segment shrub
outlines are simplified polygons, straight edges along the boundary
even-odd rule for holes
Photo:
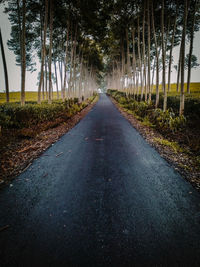
[[[20,103],[5,103],[0,106],[0,125],[4,128],[16,128],[20,129],[24,128],[28,128],[42,122],[50,121],[54,120],[60,116],[64,115],[68,118],[75,114],[85,107],[88,104],[84,103],[78,103],[78,98],[73,99],[68,99],[63,102],[60,100],[56,100],[50,105],[45,101],[40,105],[34,102],[27,103],[25,106],[21,106]],[[93,97],[87,101],[91,102],[95,98]]]

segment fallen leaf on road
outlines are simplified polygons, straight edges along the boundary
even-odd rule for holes
[[[0,232],[9,228],[9,225],[6,225],[0,228]]]
[[[59,152],[61,153],[56,154],[56,157],[61,156],[59,155],[63,154],[63,152]]]

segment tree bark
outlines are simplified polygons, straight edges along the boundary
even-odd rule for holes
[[[148,100],[150,103],[151,99],[151,71],[150,56],[150,8],[149,1],[151,0],[147,0],[147,13],[148,29],[148,88],[149,96]]]
[[[50,35],[49,52],[49,88],[48,103],[51,104],[52,102],[52,80],[51,75],[52,75],[51,71],[52,57],[52,43],[53,39],[52,41],[53,33],[53,9],[54,11],[53,2],[55,0],[50,0],[50,29],[49,27],[50,31]]]
[[[46,34],[47,30],[48,16],[48,0],[45,0],[45,10],[44,27],[44,33],[42,46],[41,59],[41,66],[40,79],[38,89],[38,104],[41,104],[41,88],[43,83],[44,77],[44,64],[46,52]]]
[[[153,1],[151,2],[152,10],[152,24],[154,39],[155,44],[156,56],[156,97],[155,108],[157,108],[159,104],[159,57],[158,46],[156,34],[155,29],[154,18],[154,14]]]
[[[188,60],[188,69],[187,84],[187,93],[190,93],[190,86],[191,70],[191,60],[193,49],[194,34],[195,18],[197,4],[197,0],[196,0],[194,6],[194,10],[192,20],[192,29],[190,39],[189,57]]]
[[[70,27],[69,21],[67,21],[66,38],[66,43],[65,56],[64,71],[64,80],[62,97],[64,100],[66,97],[66,89],[67,73],[67,68],[68,54],[67,56],[68,52],[68,48],[69,34],[69,25]]]
[[[174,46],[174,41],[176,29],[177,14],[178,8],[178,4],[176,0],[176,13],[174,21],[173,33],[172,34],[171,44],[170,51],[169,60],[168,75],[168,92],[170,91],[171,83],[171,72],[172,58],[172,54]]]
[[[22,54],[21,58],[22,58],[21,62],[22,66],[21,73],[21,105],[24,105],[25,103],[25,85],[26,67],[26,43],[25,45],[26,39],[26,24],[25,26],[26,20],[26,0],[23,0],[22,11],[22,35],[21,42]]]
[[[161,44],[162,42],[162,64],[163,70],[162,74],[163,78],[163,90],[164,94],[163,111],[165,112],[167,108],[167,93],[166,89],[165,74],[165,52],[164,35],[164,0],[162,0],[162,7],[161,22],[162,40]]]
[[[141,98],[143,94],[144,83],[143,85],[143,82],[142,67],[141,58],[140,43],[140,28],[139,13],[138,15],[137,21],[138,31],[138,70],[140,73],[141,89]],[[137,98],[138,96],[139,90],[139,86],[137,89]]]
[[[187,22],[188,4],[188,0],[185,0],[184,3],[184,18],[183,25],[182,36],[181,53],[181,82],[180,99],[180,106],[179,115],[182,115],[184,112],[184,79],[185,55],[185,46],[186,28]]]
[[[6,101],[8,104],[9,100],[9,82],[8,78],[7,65],[5,55],[3,41],[1,31],[1,27],[0,30],[0,41],[1,51],[3,64],[4,74],[5,83],[6,97]]]
[[[146,75],[146,59],[145,50],[146,50],[145,46],[146,48],[145,43],[145,22],[146,6],[146,1],[144,1],[144,5],[143,18],[143,22],[142,37],[142,41],[143,45],[142,43],[143,51],[143,62],[144,68],[143,72],[144,82],[145,86],[144,84],[145,92],[145,101],[147,101],[147,90]],[[141,102],[143,99],[143,94],[141,94]]]

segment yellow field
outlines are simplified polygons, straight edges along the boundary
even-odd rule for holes
[[[191,83],[190,86],[190,94],[187,94],[187,85],[185,82],[184,86],[185,92],[186,94],[184,95],[188,95],[190,97],[200,97],[200,83]],[[179,96],[180,94],[180,88],[178,93],[176,90],[176,84],[171,84],[171,89],[169,93],[168,91],[168,95],[173,96],[177,96],[175,95]],[[162,85],[159,85],[160,92],[162,92]],[[155,93],[155,89],[156,87],[154,84],[153,93]],[[168,85],[166,85],[166,88],[168,88]]]
[[[191,83],[190,87],[191,93],[187,96],[190,97],[200,97],[200,83]],[[27,91],[26,94],[26,101],[37,101],[37,92],[29,91]],[[20,100],[20,92],[11,92],[10,95],[10,102],[19,102]],[[171,91],[167,93],[169,94],[167,95],[173,96],[180,95],[180,93],[178,92],[176,92],[176,84],[171,84]],[[2,103],[6,102],[6,97],[5,93],[0,93],[0,103]],[[57,93],[55,92],[53,92],[53,99],[57,99]],[[160,88],[160,92],[162,92],[162,85],[160,85],[159,88]],[[154,84],[153,92],[155,93],[155,86]],[[185,92],[187,87],[185,83]],[[167,89],[167,84],[166,87]],[[60,92],[59,93],[60,95]]]
[[[27,91],[25,95],[26,102],[27,101],[37,101],[37,92],[29,91]],[[20,100],[20,92],[10,92],[10,102],[19,102]],[[0,103],[2,103],[6,102],[6,94],[4,93],[0,93]],[[53,99],[57,99],[57,93],[55,92],[53,92]],[[59,93],[60,95],[60,92]]]

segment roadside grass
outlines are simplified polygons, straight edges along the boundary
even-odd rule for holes
[[[182,152],[189,152],[187,151],[181,147],[179,145],[177,142],[170,141],[166,139],[156,138],[154,138],[155,141],[160,144],[164,146],[168,146],[168,147],[172,148],[175,153]]]

